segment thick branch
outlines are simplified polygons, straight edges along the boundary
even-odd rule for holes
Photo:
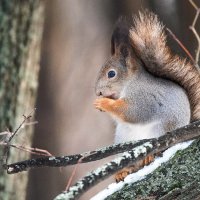
[[[107,157],[113,155],[127,151],[132,149],[136,147],[141,144],[145,144],[144,143],[149,140],[140,140],[142,141],[134,142],[130,142],[112,145],[100,149],[94,150],[96,151],[86,152],[81,154],[77,154],[73,155],[56,157],[50,156],[52,157],[43,157],[35,159],[26,160],[21,162],[14,163],[9,165],[7,165],[7,170],[8,174],[11,174],[20,172],[25,171],[30,168],[41,167],[47,167],[45,166],[52,167],[60,167],[77,164],[79,160],[83,157],[83,158],[80,163],[84,163],[99,160]]]
[[[79,181],[67,191],[62,193],[55,198],[55,200],[74,199],[80,196],[81,194],[89,189],[100,181],[110,176],[118,171],[123,168],[129,165],[134,164],[143,159],[148,155],[160,152],[176,144],[187,140],[194,139],[200,136],[200,121],[199,121],[189,125],[171,132],[166,134],[162,136],[157,139],[151,139],[144,143],[134,148],[130,151],[124,153],[123,155],[116,159],[102,166],[102,167],[95,170],[88,175],[83,178]]]
[[[107,157],[113,155],[127,151],[139,146],[150,140],[140,140],[142,141],[134,142],[130,142],[119,144],[112,145],[104,148],[93,151],[80,154],[71,155],[67,156],[53,157],[43,157],[35,159],[32,159],[7,165],[7,170],[8,174],[11,174],[20,172],[25,171],[30,168],[41,167],[46,167],[44,166],[53,167],[59,167],[77,164],[80,158],[84,157],[80,163],[84,163],[99,160]],[[200,122],[196,122],[177,130],[167,134],[167,135],[171,135],[173,136],[180,131],[184,131],[192,129],[192,127],[199,123]],[[188,133],[188,135],[184,137],[189,137],[188,139],[194,139],[193,135],[192,135]]]
[[[148,175],[143,179],[139,181],[135,182],[131,184],[126,184],[123,188],[106,198],[106,200],[113,200],[118,199],[122,200],[133,199],[152,199],[163,200],[170,199],[170,200],[174,199],[179,200],[183,199],[187,200],[194,199],[199,199],[200,192],[199,188],[200,178],[199,174],[200,170],[200,140],[196,140],[187,148],[183,150],[176,153],[174,157],[165,163],[164,163],[152,173]]]

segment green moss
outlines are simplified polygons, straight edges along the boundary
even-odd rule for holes
[[[158,197],[157,198],[169,193],[171,191],[178,189],[182,189],[189,184],[196,182],[200,182],[200,141],[195,141],[190,147],[182,151],[178,151],[172,159],[165,163],[155,170],[152,174],[148,175],[145,179],[140,181],[133,184],[124,186],[121,190],[115,193],[106,199],[109,200],[118,199],[122,200],[129,199],[134,199],[154,196]]]
[[[19,87],[20,83],[23,73],[19,73],[20,71],[23,72],[22,68],[22,61],[27,51],[28,44],[29,40],[29,30],[31,22],[32,16],[33,5],[27,1],[2,0],[0,8],[0,28],[1,32],[0,37],[0,100],[1,104],[0,111],[0,130],[4,130],[7,128],[13,129],[15,125],[16,104]]]

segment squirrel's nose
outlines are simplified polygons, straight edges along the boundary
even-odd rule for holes
[[[97,96],[101,96],[102,94],[103,93],[99,90],[97,90],[96,93]]]

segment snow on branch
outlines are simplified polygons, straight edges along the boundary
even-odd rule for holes
[[[132,164],[136,164],[147,156],[153,154],[158,153],[178,143],[193,139],[194,139],[200,136],[200,120],[189,125],[166,134],[158,138],[150,139],[141,144],[129,151],[124,153],[119,157],[106,164],[99,168],[93,171],[89,174],[80,180],[73,186],[66,191],[58,195],[55,200],[75,199],[77,198],[86,191],[99,182],[110,176],[118,171],[123,168],[128,166]]]
[[[192,144],[193,140],[191,141],[190,139],[190,141],[179,143],[169,148],[165,151],[163,153],[162,157],[157,157],[150,165],[146,166],[143,167],[143,168],[132,174],[130,174],[122,181],[118,183],[114,183],[110,184],[107,188],[101,191],[89,200],[103,200],[107,198],[107,197],[120,190],[128,184],[129,185],[141,180],[146,178],[147,176],[148,175],[158,168],[162,164],[166,162],[170,159],[175,155],[177,151],[182,150],[183,150]]]
[[[145,143],[136,147],[132,150],[124,153],[119,157],[106,164],[101,167],[98,168],[90,173],[82,179],[75,184],[74,186],[70,187],[68,191],[61,194],[55,198],[56,200],[67,199],[74,199],[78,197],[84,192],[100,181],[110,176],[128,164],[132,163],[131,160],[136,160],[140,159],[140,157],[146,156],[149,151],[153,148],[153,145],[155,141],[148,141],[150,142],[145,142]]]

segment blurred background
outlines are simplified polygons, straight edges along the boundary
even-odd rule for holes
[[[195,14],[195,10],[188,1],[168,0],[153,0],[149,1],[141,0],[109,0],[105,1],[99,0],[54,0],[46,2],[44,31],[43,36],[39,80],[39,88],[36,109],[36,119],[39,123],[35,127],[35,132],[32,146],[48,150],[52,155],[65,155],[79,153],[92,150],[111,144],[114,136],[114,125],[109,116],[94,109],[93,102],[96,98],[94,93],[95,79],[101,66],[110,55],[110,40],[114,24],[121,15],[126,16],[130,18],[139,11],[146,8],[156,13],[164,24],[171,29],[184,44],[194,57],[197,44],[195,38],[189,29]],[[49,200],[65,189],[68,180],[71,174],[73,167],[67,167],[60,170],[57,168],[52,168],[34,169],[29,171],[28,191],[27,200]],[[79,165],[73,183],[90,171],[98,166],[102,165],[106,160],[85,164]],[[86,200],[106,186],[106,185],[114,180],[110,178],[92,189],[80,198]],[[186,56],[173,39],[169,36],[169,42],[173,50],[180,54]],[[200,22],[198,22],[197,30],[200,30]]]

